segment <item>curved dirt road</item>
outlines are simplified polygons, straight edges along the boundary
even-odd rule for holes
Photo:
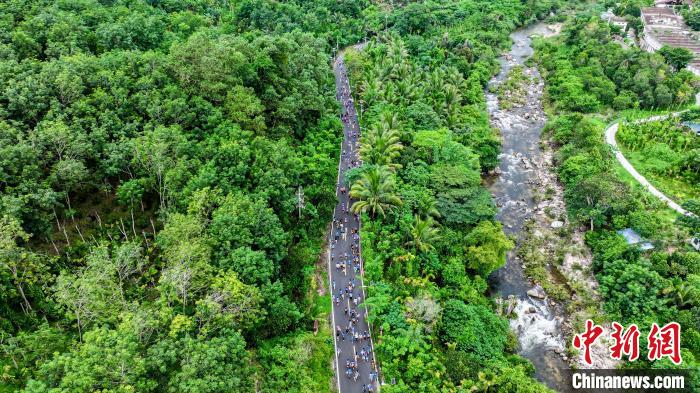
[[[625,157],[620,150],[615,139],[616,134],[619,128],[619,122],[616,122],[608,127],[605,131],[605,141],[613,147],[613,151],[618,162],[646,189],[653,195],[665,202],[668,206],[680,214],[687,215],[690,213],[657,189],[643,176],[635,170],[635,169]],[[654,116],[640,121],[638,122],[645,122],[663,119],[669,116]],[[677,114],[672,114],[670,116],[673,116]]]

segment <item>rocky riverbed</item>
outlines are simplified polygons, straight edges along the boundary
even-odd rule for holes
[[[541,135],[547,119],[542,103],[544,82],[536,67],[528,67],[525,62],[532,54],[531,35],[556,35],[559,27],[537,24],[515,32],[512,36],[514,44],[510,52],[501,59],[502,71],[490,82],[487,103],[493,126],[499,129],[502,139],[501,165],[493,171],[490,187],[499,208],[498,219],[503,223],[505,232],[516,239],[516,249],[509,253],[507,264],[491,278],[501,313],[511,316],[511,327],[517,334],[519,341],[519,353],[533,362],[538,378],[557,391],[570,391],[570,386],[561,370],[571,367],[585,368],[579,354],[569,357],[568,347],[574,332],[580,329],[581,322],[595,313],[599,304],[596,293],[597,283],[591,271],[592,258],[583,241],[583,235],[568,222],[562,187],[558,182],[554,168],[554,151],[548,139]],[[500,89],[500,100],[508,100],[508,105],[501,105],[496,93],[500,84],[508,82],[507,78],[514,67],[522,67],[521,81],[528,85],[521,89]],[[609,360],[606,343],[602,342],[595,350],[593,368],[609,368],[615,366]],[[525,93],[524,97],[508,97],[515,92]]]

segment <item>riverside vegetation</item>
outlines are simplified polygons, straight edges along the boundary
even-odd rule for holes
[[[594,255],[593,270],[600,285],[599,291],[604,302],[601,309],[591,315],[599,323],[617,321],[626,325],[634,323],[641,327],[676,321],[682,325],[682,366],[675,366],[668,360],[650,362],[646,359],[625,363],[621,367],[640,368],[681,368],[693,370],[691,385],[698,386],[700,376],[697,372],[700,358],[700,254],[687,245],[687,239],[698,234],[698,217],[678,217],[659,201],[617,171],[614,158],[603,139],[605,120],[619,118],[618,111],[630,108],[664,109],[672,111],[693,101],[699,82],[690,72],[669,62],[663,55],[644,52],[635,47],[625,49],[612,39],[614,32],[607,24],[591,14],[579,16],[566,24],[561,37],[538,41],[536,57],[546,79],[546,92],[552,116],[546,130],[557,151],[556,159],[559,178],[563,184],[570,217],[588,229],[585,238]],[[674,121],[625,125],[619,140],[629,149],[641,148],[643,141],[654,139],[663,129],[666,147],[656,140],[651,148],[673,150],[680,160],[667,163],[666,174],[673,173],[685,179],[692,179],[696,171],[692,162],[693,139]],[[630,227],[654,243],[654,250],[643,252],[636,246],[630,245],[615,231]],[[698,214],[697,201],[686,199],[688,209]],[[580,320],[578,330],[582,332],[583,324]],[[639,344],[646,348],[644,337]],[[685,153],[686,162],[679,156]]]

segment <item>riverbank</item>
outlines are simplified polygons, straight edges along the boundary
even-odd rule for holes
[[[586,243],[594,257],[594,274],[599,283],[599,312],[592,312],[594,322],[599,325],[607,321],[615,321],[627,327],[635,324],[642,330],[653,322],[660,326],[677,320],[688,337],[697,334],[698,318],[687,311],[697,308],[696,299],[688,300],[688,284],[693,282],[697,269],[677,267],[696,266],[698,255],[686,242],[690,235],[686,220],[676,220],[681,215],[668,208],[667,204],[649,192],[620,165],[605,139],[606,127],[610,141],[610,126],[623,117],[632,122],[682,109],[690,104],[698,80],[657,56],[622,48],[612,43],[612,35],[606,22],[593,18],[586,22],[586,32],[582,33],[580,20],[569,20],[562,37],[538,42],[535,58],[546,82],[546,108],[551,121],[547,129],[554,143],[556,171],[559,180],[564,185],[568,210],[573,222],[585,232]],[[655,124],[642,127],[622,128],[617,140],[636,147],[640,140],[655,149],[664,141],[679,140],[671,127],[662,128]],[[655,362],[642,355],[633,362],[625,357],[620,366],[641,369],[658,369],[672,367],[669,362]],[[609,349],[602,344],[593,355],[594,368],[609,360]],[[571,315],[572,333],[582,333],[584,329]],[[696,356],[689,356],[683,360],[687,369],[696,367]],[[682,346],[695,354],[699,353],[693,341],[687,340]],[[664,97],[647,95],[652,85],[656,91],[668,92]],[[634,132],[650,132],[654,138],[643,139]],[[675,161],[652,152],[665,165]],[[641,246],[635,236],[629,237],[630,231],[635,231],[643,239]],[[630,59],[624,64],[618,63],[620,58]],[[604,332],[600,337],[611,338]]]

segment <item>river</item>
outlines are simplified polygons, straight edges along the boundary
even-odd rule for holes
[[[570,367],[560,354],[566,349],[561,330],[560,310],[547,299],[528,295],[534,288],[516,257],[517,245],[522,238],[524,223],[538,207],[533,197],[540,187],[535,180],[538,170],[546,170],[536,164],[543,162],[543,153],[539,145],[546,119],[542,106],[542,81],[535,68],[526,68],[526,72],[534,78],[528,90],[526,103],[508,109],[500,108],[497,95],[487,90],[486,97],[492,125],[500,130],[502,146],[498,176],[490,181],[489,187],[499,208],[497,219],[502,222],[506,233],[516,238],[516,249],[508,254],[506,265],[493,274],[491,281],[494,296],[506,299],[510,297],[518,301],[512,312],[517,316],[510,321],[510,326],[517,335],[519,343],[518,353],[532,362],[536,369],[536,378],[559,392],[570,391],[563,371]],[[518,30],[511,34],[513,44],[510,51],[501,58],[501,71],[489,83],[490,87],[496,86],[505,80],[509,71],[517,65],[523,65],[533,53],[530,35],[550,35],[554,32],[541,22]]]

